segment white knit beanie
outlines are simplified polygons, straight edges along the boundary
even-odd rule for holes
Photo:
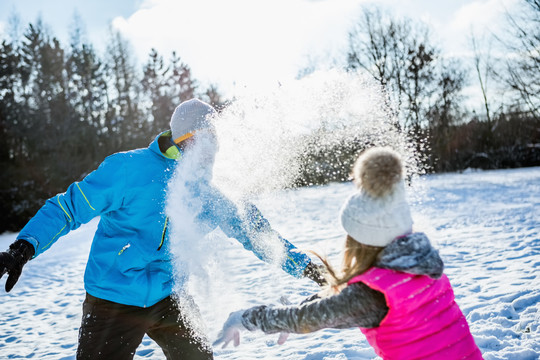
[[[178,142],[178,140],[187,135],[192,133],[197,130],[213,128],[210,118],[216,113],[215,109],[210,105],[198,99],[192,99],[183,102],[177,106],[171,118],[170,125],[173,141]]]
[[[388,148],[375,147],[366,151],[357,159],[353,170],[353,174],[358,190],[347,199],[340,212],[341,223],[346,232],[356,241],[367,245],[384,247],[397,237],[410,233],[412,229],[412,220],[409,207],[405,197],[405,188],[403,178],[403,169],[400,157],[398,153]]]

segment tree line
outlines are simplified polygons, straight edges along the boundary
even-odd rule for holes
[[[137,66],[129,44],[119,33],[111,32],[104,55],[99,55],[91,43],[87,42],[80,27],[74,27],[67,47],[48,32],[45,25],[39,20],[28,25],[21,35],[14,34],[2,40],[0,47],[0,158],[0,211],[3,219],[0,231],[18,231],[48,198],[64,190],[71,182],[81,179],[111,153],[146,146],[157,133],[168,128],[168,123],[175,106],[184,100],[197,96],[219,108],[227,103],[216,86],[202,87],[192,74],[189,67],[175,51],[166,57],[152,49],[142,67]],[[463,59],[447,57],[432,39],[429,27],[419,22],[395,17],[377,8],[365,8],[349,33],[347,53],[336,62],[346,71],[362,71],[371,74],[386,90],[389,106],[395,109],[396,127],[414,139],[419,153],[429,171],[455,171],[470,167],[494,168],[539,165],[540,65],[540,0],[522,0],[524,11],[519,14],[508,14],[506,37],[490,37],[502,51],[494,55],[484,49],[482,40],[471,34],[472,65]],[[310,154],[308,162],[338,164],[339,170],[329,170],[329,174],[306,172],[297,184],[322,183],[347,178],[350,162],[360,149],[348,143],[347,148],[337,150],[331,160],[327,154]],[[473,112],[465,106],[464,88],[477,85],[481,94],[479,111]],[[303,69],[302,76],[315,69]],[[306,169],[321,168],[307,164]]]
[[[417,154],[425,170],[429,172],[460,171],[467,168],[495,169],[540,165],[540,26],[540,0],[522,0],[518,11],[506,14],[506,23],[503,27],[503,34],[488,34],[481,39],[472,32],[470,36],[470,57],[451,57],[444,53],[433,38],[429,27],[421,22],[397,17],[376,7],[365,7],[349,34],[347,54],[332,61],[347,70],[367,72],[385,89],[389,106],[394,110],[397,128],[407,133],[416,145]],[[345,169],[349,169],[361,147],[348,144],[335,151],[331,161],[340,167],[318,174],[308,169],[328,167],[328,154],[310,154],[310,160],[318,165],[308,167],[300,184],[340,181],[349,177]],[[473,88],[479,95],[471,107],[471,99],[466,97],[466,90]],[[319,65],[315,62],[301,72],[305,76],[316,69]]]
[[[426,164],[431,171],[457,171],[472,165],[487,168],[511,167],[540,165],[537,145],[540,137],[540,24],[540,0],[522,0],[521,12],[507,14],[507,24],[503,27],[504,35],[491,34],[482,47],[476,35],[470,34],[471,59],[448,57],[432,39],[429,27],[419,22],[396,18],[376,8],[365,8],[360,19],[349,35],[349,48],[345,67],[350,70],[361,69],[371,74],[388,92],[389,101],[395,106],[398,123],[417,143],[418,151],[425,154]],[[479,95],[477,110],[471,110],[465,104],[465,87],[474,87]],[[497,54],[490,53],[490,46],[496,46]],[[496,83],[495,89],[487,86]]]
[[[199,97],[218,107],[223,105],[220,94],[214,85],[202,89],[188,67],[174,51],[167,60],[155,50],[151,51],[142,69],[137,69],[129,44],[119,33],[111,33],[104,56],[100,57],[92,45],[85,40],[80,27],[72,31],[69,46],[63,47],[58,39],[50,35],[41,20],[34,24],[29,24],[20,38],[4,39],[0,46],[0,132],[2,140],[0,147],[0,211],[3,220],[0,232],[20,229],[46,199],[64,190],[71,182],[81,179],[107,156],[115,152],[147,146],[154,136],[168,128],[171,114],[179,103],[195,96]]]

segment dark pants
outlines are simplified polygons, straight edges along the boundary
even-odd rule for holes
[[[100,299],[87,294],[86,298],[83,304],[83,314],[81,327],[79,333],[79,344],[77,352],[77,359],[99,359],[116,360],[133,359],[137,348],[146,334],[160,346],[168,360],[205,360],[214,359],[211,349],[203,344],[203,340],[195,337],[190,329],[183,321],[176,301],[171,296],[148,308],[124,305]]]

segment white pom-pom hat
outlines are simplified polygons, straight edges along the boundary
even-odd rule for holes
[[[399,154],[391,149],[387,148],[376,147],[368,150],[361,154],[355,164],[353,172],[354,180],[358,187],[357,191],[346,200],[340,211],[341,224],[347,233],[356,241],[368,245],[382,247],[387,245],[396,238],[412,232],[412,219],[409,207],[405,195],[405,187],[403,179],[403,168]]]

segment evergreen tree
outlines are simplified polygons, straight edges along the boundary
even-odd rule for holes
[[[105,120],[105,126],[107,133],[108,143],[106,147],[110,153],[121,150],[125,150],[147,145],[149,138],[148,134],[144,133],[146,118],[145,120],[139,107],[139,80],[135,71],[133,56],[128,43],[118,32],[112,32],[107,49],[107,56],[105,61],[106,77],[108,80],[108,109]]]
[[[0,49],[0,135],[1,139],[0,146],[0,185],[0,215],[3,219],[0,233],[7,230],[16,231],[22,226],[27,218],[26,209],[22,206],[15,206],[25,201],[25,196],[21,191],[24,184],[21,176],[22,170],[21,165],[25,163],[21,156],[24,148],[22,127],[24,123],[22,107],[18,100],[21,92],[21,78],[24,74],[18,71],[21,59],[17,51],[17,47],[14,43],[3,40]]]
[[[105,80],[104,67],[94,50],[92,45],[85,41],[80,19],[75,17],[75,26],[71,35],[70,51],[66,60],[67,86],[68,97],[73,110],[73,116],[78,127],[72,148],[72,152],[80,160],[85,159],[84,166],[95,166],[97,161],[101,161],[106,155],[107,133],[103,131],[107,109],[107,85]]]
[[[151,134],[156,134],[164,130],[168,129],[170,118],[177,104],[173,103],[174,96],[168,82],[170,69],[164,65],[163,57],[159,55],[155,49],[151,49],[148,61],[144,67],[144,74],[142,82],[142,88],[150,103],[149,115],[150,125],[148,129]]]
[[[197,81],[193,79],[190,67],[181,61],[180,57],[173,51],[170,61],[171,65],[171,71],[169,75],[168,82],[173,103],[177,105],[184,101],[194,97],[198,86]]]

